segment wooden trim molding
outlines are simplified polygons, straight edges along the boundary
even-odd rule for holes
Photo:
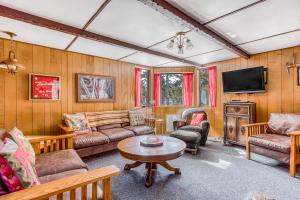
[[[102,42],[123,47],[130,49],[134,49],[134,50],[158,56],[188,64],[195,66],[201,66],[201,64],[181,58],[160,52],[149,49],[119,40],[102,35],[94,33],[71,26],[57,22],[44,18],[24,12],[1,5],[0,6],[0,16],[1,16],[31,24],[34,25],[69,34],[77,36],[77,37],[81,37],[99,42]]]

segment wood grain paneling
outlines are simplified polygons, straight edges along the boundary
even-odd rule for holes
[[[15,45],[18,58],[26,67],[25,71],[20,71],[15,75],[8,74],[5,70],[0,69],[0,127],[10,130],[15,126],[22,130],[27,135],[53,135],[61,133],[58,126],[61,122],[63,113],[68,113],[90,111],[102,111],[115,109],[117,110],[134,108],[134,74],[136,65],[119,61],[59,50],[20,42],[16,42]],[[117,99],[116,102],[100,103],[76,103],[75,80],[75,73],[84,73],[113,76],[116,76],[116,95]],[[28,81],[29,73],[33,73],[57,75],[61,76],[61,101],[28,101]],[[9,41],[0,38],[0,59],[6,58],[9,50]],[[141,67],[152,70],[152,68],[141,66]]]
[[[217,97],[217,108],[204,108],[207,112],[210,119],[215,119],[211,121],[211,127],[210,136],[213,137],[219,138],[223,137],[223,103],[232,100],[236,100],[251,101],[256,103],[256,113],[257,122],[264,122],[268,120],[270,113],[275,112],[289,112],[300,113],[300,86],[297,86],[297,79],[296,68],[290,70],[289,74],[285,68],[286,62],[291,62],[293,52],[297,56],[296,60],[300,60],[300,47],[293,47],[295,48],[290,48],[253,55],[247,60],[242,58],[238,58],[214,63],[209,64],[205,66],[212,66],[214,65],[218,67],[217,74],[218,81],[217,86],[218,90]],[[221,72],[246,68],[256,67],[258,66],[263,66],[268,68],[268,76],[267,92],[263,93],[249,94],[223,94],[222,89]]]
[[[296,61],[300,61],[300,46],[296,47],[279,50],[253,55],[249,59],[237,58],[208,64],[204,66],[217,66],[217,104],[216,108],[204,107],[202,108],[208,113],[208,120],[210,121],[211,127],[209,135],[210,137],[221,138],[223,137],[223,103],[232,100],[250,101],[255,102],[257,107],[256,113],[257,122],[264,122],[268,120],[270,113],[275,112],[289,112],[300,113],[300,86],[297,86],[297,69],[295,68],[290,70],[289,74],[285,68],[286,62],[291,62],[293,52],[296,57]],[[222,72],[247,68],[256,67],[259,66],[263,66],[268,68],[269,72],[267,92],[254,94],[224,94],[222,84]],[[168,114],[180,114],[186,107],[175,106],[170,107],[160,107],[156,108],[156,116],[165,120]],[[154,69],[154,72],[183,72],[191,70],[191,67],[181,68],[175,68],[170,67],[164,68]],[[195,102],[200,101],[197,97],[198,93],[196,86],[194,91],[194,95]],[[195,74],[195,79],[194,83],[197,83],[199,78],[196,72]],[[160,133],[165,133],[165,129],[159,128]],[[193,106],[197,106],[196,102]]]

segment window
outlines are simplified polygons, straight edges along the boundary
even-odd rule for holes
[[[150,72],[151,71],[147,70],[142,69],[141,74],[141,104],[142,108],[144,106],[149,106],[150,92],[150,82],[149,80],[150,76]]]
[[[200,106],[208,106],[209,104],[209,100],[208,83],[208,71],[205,67],[205,69],[199,69],[199,85],[200,90],[199,94]]]
[[[161,74],[160,78],[161,80],[161,105],[182,105],[183,103],[183,75],[179,73],[169,73],[167,74]]]

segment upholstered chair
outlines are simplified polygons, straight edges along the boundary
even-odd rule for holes
[[[173,122],[174,130],[184,130],[189,131],[196,132],[200,133],[201,137],[200,142],[199,142],[201,146],[204,146],[206,143],[209,131],[210,125],[207,119],[207,114],[202,110],[198,108],[191,108],[184,110],[181,116],[181,119]]]
[[[272,113],[268,122],[266,123],[261,123],[242,125],[245,130],[246,140],[246,158],[250,160],[250,154],[251,152],[265,156],[280,161],[284,163],[289,164],[290,170],[290,175],[294,177],[296,174],[296,165],[300,163],[300,115],[288,113],[284,114],[280,113]]]

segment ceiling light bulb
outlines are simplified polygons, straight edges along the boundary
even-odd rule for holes
[[[173,38],[172,41],[171,39],[169,43],[168,43],[167,47],[169,50],[173,50],[175,41],[174,40]]]
[[[184,47],[180,46],[178,48],[178,54],[183,54],[184,53],[183,48]]]
[[[186,44],[186,49],[189,50],[193,49],[194,46],[190,39],[187,39]]]

